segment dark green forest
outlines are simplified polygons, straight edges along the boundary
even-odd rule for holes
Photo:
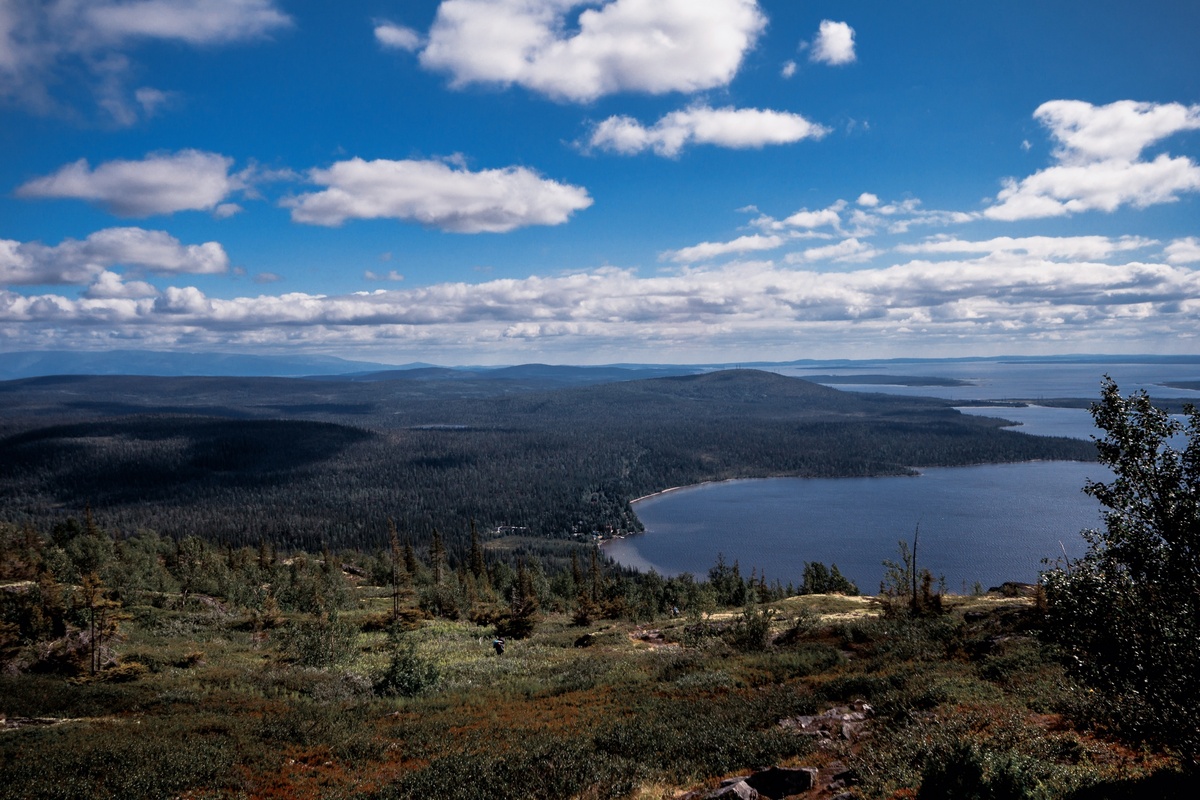
[[[511,379],[489,379],[422,371],[381,380],[184,378],[71,376],[0,383],[0,518],[45,529],[90,509],[99,525],[128,533],[149,529],[170,537],[195,536],[240,547],[266,540],[288,548],[373,548],[385,541],[388,520],[421,545],[438,529],[452,548],[464,548],[472,521],[488,536],[500,530],[545,539],[582,539],[640,528],[629,501],[670,487],[731,478],[782,476],[832,477],[907,474],[916,468],[1043,459],[1092,460],[1095,449],[1087,442],[1028,436],[1006,429],[1001,421],[960,414],[942,400],[844,392],[767,372],[736,370],[570,387],[527,371]]]

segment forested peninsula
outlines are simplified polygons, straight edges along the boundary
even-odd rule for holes
[[[45,528],[88,509],[106,529],[189,536],[241,547],[267,541],[287,547],[375,548],[385,540],[389,520],[420,545],[438,529],[452,548],[463,548],[472,522],[488,535],[507,532],[548,539],[582,539],[641,529],[628,501],[672,487],[733,478],[784,476],[829,477],[909,474],[916,468],[1045,459],[1093,460],[1095,448],[1085,441],[1021,435],[999,420],[961,414],[944,400],[842,391],[765,371],[738,370],[638,379],[627,369],[589,383],[581,374],[529,368],[490,375],[431,369],[319,379],[97,376],[34,378],[0,383],[0,518]]]

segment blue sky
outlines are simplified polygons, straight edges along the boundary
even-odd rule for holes
[[[1101,352],[1197,353],[1200,305],[1200,4],[1189,2],[810,2],[754,0],[357,0],[339,3],[266,0],[0,0],[0,346],[6,350],[147,348],[256,353],[304,351],[397,363],[419,360],[443,364],[683,362]]]

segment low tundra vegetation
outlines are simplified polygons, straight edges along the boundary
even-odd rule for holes
[[[373,571],[363,557],[222,550],[203,543],[116,539],[85,522],[58,539],[7,528],[0,691],[0,796],[50,798],[264,797],[439,798],[673,797],[764,766],[812,766],[855,797],[1118,797],[1154,783],[1156,796],[1169,796],[1183,766],[1170,751],[1131,747],[1094,724],[1099,699],[1079,685],[1038,631],[1045,615],[1033,597],[940,597],[937,611],[916,611],[907,597],[793,593],[720,562],[704,580],[624,575],[588,554],[551,576],[537,562],[491,563],[482,551],[451,567],[445,554],[406,554],[402,544]],[[808,726],[809,719],[842,708],[870,708],[867,718],[844,731]],[[122,558],[145,562],[143,577],[118,574]],[[493,644],[507,632],[503,654]]]

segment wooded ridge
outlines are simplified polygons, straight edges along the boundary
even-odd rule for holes
[[[0,516],[14,523],[52,524],[89,507],[104,526],[131,532],[145,528],[170,536],[195,535],[240,546],[266,540],[293,547],[376,547],[385,539],[388,517],[419,543],[439,528],[451,543],[461,542],[473,520],[484,531],[511,525],[538,537],[577,538],[641,528],[628,501],[673,486],[733,478],[780,476],[827,477],[908,474],[915,468],[1044,459],[1093,460],[1090,442],[1023,435],[992,419],[960,414],[945,400],[840,391],[806,381],[751,369],[563,387],[559,378],[524,369],[510,378],[414,375],[389,380],[98,376],[64,376],[0,382]]]

